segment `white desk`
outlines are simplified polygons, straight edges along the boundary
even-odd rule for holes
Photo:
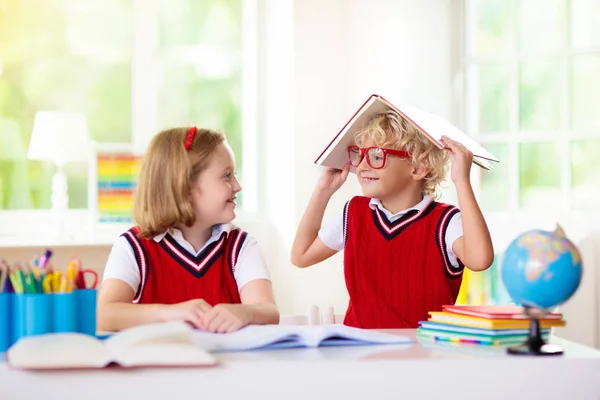
[[[270,399],[349,399],[374,400],[391,398],[398,399],[600,399],[600,351],[552,337],[551,342],[564,346],[566,353],[559,357],[528,357],[508,356],[502,348],[418,344],[387,346],[369,346],[276,350],[217,354],[221,366],[216,367],[187,369],[149,369],[127,370],[118,369],[60,372],[29,372],[12,370],[0,363],[0,400],[41,399],[90,399],[115,400],[119,399],[168,400],[191,398],[198,400],[211,399],[261,400]],[[401,330],[397,333],[414,337],[414,330]]]

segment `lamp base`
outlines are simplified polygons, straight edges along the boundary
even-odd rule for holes
[[[60,241],[65,233],[65,215],[68,208],[68,191],[67,178],[63,170],[63,164],[56,163],[56,171],[53,176],[52,183],[52,190],[51,199],[54,228],[54,239]]]

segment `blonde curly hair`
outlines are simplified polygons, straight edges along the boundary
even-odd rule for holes
[[[362,130],[357,133],[355,140],[357,146],[362,147],[370,140],[378,147],[408,151],[412,156],[411,164],[416,168],[421,168],[429,171],[423,179],[423,193],[436,199],[440,198],[439,186],[446,178],[449,157],[446,151],[438,148],[403,117],[395,111],[389,111],[375,115],[369,119]]]

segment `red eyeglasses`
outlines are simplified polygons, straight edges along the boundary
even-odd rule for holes
[[[358,168],[366,154],[366,157],[367,164],[374,169],[380,169],[385,166],[387,155],[391,155],[406,159],[411,157],[410,153],[405,151],[376,147],[361,148],[357,146],[348,146],[348,158],[351,165]]]

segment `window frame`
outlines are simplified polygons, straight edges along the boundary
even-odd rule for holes
[[[88,179],[88,207],[84,209],[68,209],[63,216],[64,228],[60,236],[56,236],[55,215],[51,209],[0,210],[0,247],[92,245],[111,245],[115,238],[132,224],[97,222],[97,197],[89,195],[96,192],[94,176],[94,160],[90,159]],[[158,110],[160,53],[158,49],[158,0],[132,0],[131,110],[131,141],[117,144],[121,148],[129,146],[135,154],[143,154],[152,137],[158,129],[157,114]],[[256,106],[258,93],[257,86],[258,19],[257,0],[243,0],[242,5],[242,41],[242,141],[243,163],[242,185],[244,189],[244,206],[238,208],[236,222],[241,225],[258,221],[256,214],[263,203],[259,189],[259,176],[258,167],[261,149],[257,132],[258,119]],[[99,143],[98,148],[106,148],[112,145]]]
[[[571,42],[572,21],[571,16],[571,0],[566,0],[567,9],[564,42],[561,51],[521,54],[517,42],[519,35],[519,25],[517,11],[517,0],[511,0],[515,15],[511,33],[511,39],[515,45],[510,53],[496,56],[474,56],[470,54],[469,41],[471,30],[477,25],[474,18],[476,5],[474,0],[462,0],[459,11],[460,49],[460,65],[458,71],[460,120],[465,130],[481,144],[506,144],[508,148],[508,159],[502,160],[494,168],[508,168],[508,191],[509,199],[508,210],[490,210],[482,209],[491,231],[496,251],[501,252],[518,234],[530,229],[553,229],[557,223],[562,226],[571,240],[578,241],[597,229],[595,221],[600,220],[600,210],[576,209],[572,207],[571,164],[570,144],[575,141],[585,139],[593,139],[600,140],[600,131],[574,132],[570,125],[572,93],[571,71],[573,57],[579,55],[600,54],[600,47],[589,48],[582,50],[574,48]],[[562,100],[561,105],[563,116],[560,131],[527,131],[519,129],[519,65],[522,61],[541,60],[548,58],[560,58]],[[519,144],[524,143],[542,143],[553,142],[566,151],[560,152],[560,190],[562,203],[558,209],[548,210],[533,210],[520,207],[519,176]],[[509,103],[509,130],[505,132],[479,134],[478,83],[472,74],[472,69],[485,64],[509,66],[510,72]],[[475,167],[471,175],[476,196],[481,196],[480,177],[487,172]]]

